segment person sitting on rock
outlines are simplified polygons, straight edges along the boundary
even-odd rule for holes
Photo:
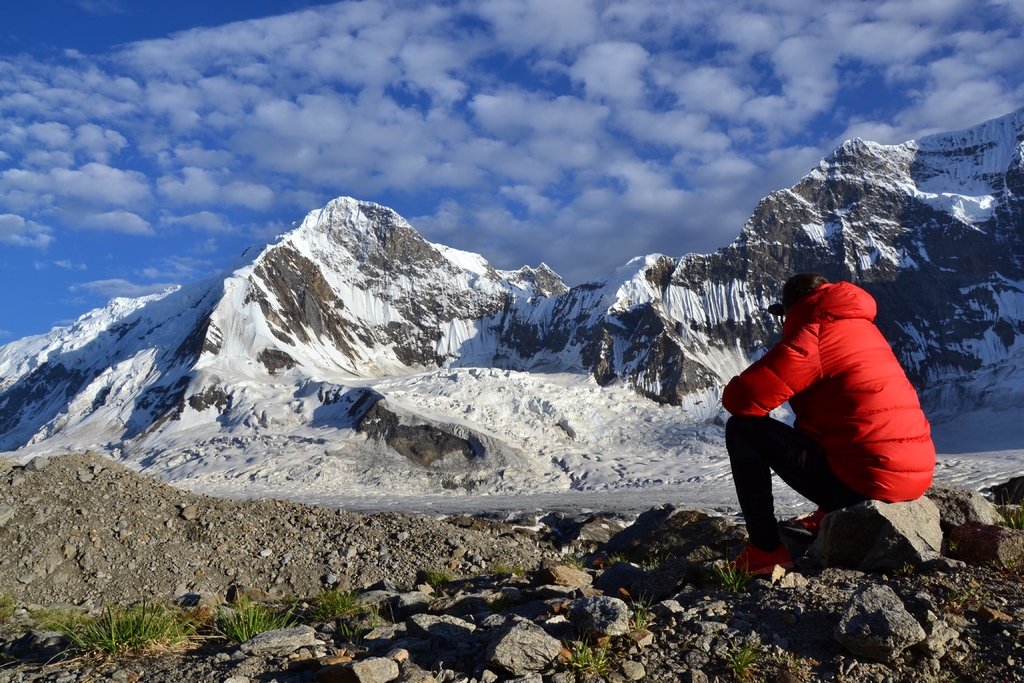
[[[920,407],[918,395],[875,324],[876,302],[866,291],[848,282],[830,283],[818,273],[800,273],[785,282],[781,307],[775,303],[768,311],[785,316],[781,341],[727,384],[722,397],[723,405],[732,416],[726,424],[726,444],[737,494],[750,539],[732,565],[755,575],[771,573],[776,565],[793,568],[788,549],[782,544],[774,510],[771,470],[796,491],[820,507],[809,523],[813,525],[826,513],[867,500],[899,502],[917,499],[930,487],[935,465],[935,451],[928,422]],[[767,415],[788,400],[796,418],[793,428]]]

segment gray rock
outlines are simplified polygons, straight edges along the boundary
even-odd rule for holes
[[[638,662],[627,660],[622,662],[621,666],[623,674],[627,680],[634,681],[642,680],[646,675],[646,671],[643,665]]]
[[[807,552],[828,566],[846,566],[863,571],[900,569],[908,565],[916,567],[937,558],[941,547],[942,535],[938,508],[931,500],[923,497],[914,501],[890,504],[877,501],[867,501],[826,515],[822,520],[818,536]]]
[[[489,611],[492,601],[496,599],[496,593],[476,593],[435,599],[426,598],[432,613],[441,613],[459,617]]]
[[[992,494],[996,503],[1001,505],[1018,504],[1024,502],[1024,476],[1010,478],[1007,482],[997,485],[991,487]]]
[[[928,656],[937,659],[941,659],[946,654],[950,642],[959,638],[959,632],[954,629],[943,620],[939,620],[931,625],[926,639],[914,647],[920,650]]]
[[[854,654],[885,663],[890,663],[907,648],[926,640],[926,635],[922,627],[905,608],[899,598],[890,587],[880,584],[872,584],[856,591],[847,604],[842,618],[835,630],[835,638]]]
[[[361,604],[368,605],[378,605],[398,596],[400,594],[394,591],[378,590],[368,590],[359,594],[358,599]]]
[[[396,679],[401,675],[398,663],[390,659],[378,657],[371,657],[361,660],[327,667],[317,672],[316,679],[321,683],[388,683]]]
[[[984,524],[996,524],[999,520],[999,515],[995,507],[978,492],[960,488],[947,483],[937,481],[923,494],[938,507],[940,514],[940,522],[943,532],[947,533],[953,528],[969,522],[974,522]]]
[[[13,507],[4,504],[0,504],[0,528],[15,517],[16,511]]]
[[[527,619],[516,618],[511,620],[495,634],[488,646],[484,660],[490,665],[502,668],[514,676],[522,676],[530,673],[539,672],[549,668],[561,652],[562,647],[560,641],[550,636],[540,627]]]
[[[32,630],[27,636],[27,647],[33,650],[44,650],[54,648],[63,650],[70,645],[71,641],[64,633],[56,631],[46,631]]]
[[[315,647],[315,630],[308,626],[302,625],[294,627],[264,632],[255,636],[241,645],[239,650],[250,655],[285,655],[290,654],[304,647]]]
[[[543,677],[539,674],[529,674],[509,680],[507,683],[543,683]]]
[[[416,614],[405,620],[410,636],[425,638],[436,638],[451,646],[463,642],[476,630],[476,625],[453,616],[443,615],[438,616],[425,614]]]
[[[431,602],[431,597],[418,591],[408,593],[404,593],[389,599],[385,602],[386,609],[390,611],[393,621],[403,621],[414,614],[426,611],[428,606]]]
[[[602,591],[605,595],[614,596],[619,594],[620,589],[627,589],[646,574],[644,570],[628,562],[615,562],[600,575],[594,582],[594,587]]]
[[[665,561],[655,569],[647,572],[636,580],[629,588],[630,595],[635,599],[643,599],[649,601],[659,601],[677,594],[684,584],[698,582],[701,578],[701,566],[686,558],[681,557]]]
[[[1017,561],[1024,556],[1024,530],[1009,529],[1001,526],[969,523],[953,529],[949,534],[950,548],[955,547],[955,553],[959,559],[974,564],[988,564],[992,563],[1009,564]]]
[[[616,534],[608,540],[605,549],[609,554],[616,554],[642,537],[652,532],[678,512],[677,508],[670,504],[664,504],[653,508],[641,514],[633,524]]]
[[[621,531],[625,528],[621,523],[615,520],[604,517],[591,517],[584,522],[580,527],[576,535],[576,540],[586,542],[598,544],[605,543],[611,539],[615,534]]]
[[[543,569],[538,573],[537,581],[542,584],[576,587],[590,586],[593,582],[593,577],[585,571],[566,565],[553,565]]]
[[[630,609],[626,603],[619,599],[603,596],[594,596],[581,598],[570,603],[569,608],[570,620],[577,628],[595,633],[599,635],[623,635],[629,631],[629,624],[632,614]]]
[[[49,463],[49,458],[42,456],[36,456],[29,461],[25,466],[25,470],[30,471],[39,471],[44,469]]]

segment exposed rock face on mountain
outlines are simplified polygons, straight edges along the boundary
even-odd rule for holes
[[[719,388],[777,338],[780,325],[765,311],[791,273],[810,270],[863,285],[879,302],[878,322],[933,412],[992,401],[1024,402],[1011,379],[1024,348],[1024,202],[1024,109],[977,127],[891,147],[857,140],[845,144],[794,187],[764,199],[735,242],[713,255],[637,257],[603,279],[568,289],[547,266],[498,272],[480,256],[429,243],[391,209],[346,198],[335,200],[268,246],[251,249],[227,275],[163,295],[134,300],[115,300],[70,326],[0,347],[0,450],[13,450],[67,433],[95,448],[131,448],[164,429],[185,433],[200,423],[228,430],[245,427],[255,439],[270,424],[309,424],[330,415],[337,424],[354,430],[375,401],[361,401],[357,411],[331,413],[338,378],[378,378],[449,366],[589,374],[601,385],[623,381],[656,402],[684,406],[701,420],[717,417]],[[407,447],[409,459],[424,467],[457,450],[461,460],[489,457],[466,436],[420,429],[418,438],[436,439],[426,450]],[[370,437],[392,445],[399,436],[393,429]]]

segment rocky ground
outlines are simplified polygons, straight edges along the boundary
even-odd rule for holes
[[[629,527],[610,517],[571,518],[554,515],[508,522],[469,517],[439,519],[390,513],[365,516],[283,501],[228,501],[186,493],[138,475],[100,456],[72,455],[22,466],[0,460],[0,683],[115,681],[191,682],[428,681],[563,683],[586,680],[705,681],[1018,681],[1024,679],[1024,563],[1009,556],[995,563],[969,564],[945,557],[882,572],[860,572],[802,558],[795,571],[750,581],[738,591],[724,565],[727,554],[745,537],[741,526],[702,513],[669,509],[653,510]],[[81,653],[53,627],[55,614],[102,615],[104,606],[141,602],[171,605],[193,616],[202,638],[187,645],[110,659]],[[289,626],[240,645],[223,638],[219,626],[242,594],[293,617]],[[362,606],[337,618],[323,619],[324,596],[357,593]],[[1024,547],[1016,535],[1000,548]]]

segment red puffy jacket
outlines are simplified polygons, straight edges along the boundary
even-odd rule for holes
[[[729,383],[723,394],[723,405],[732,415],[761,417],[788,400],[796,416],[795,428],[818,442],[836,475],[856,492],[873,499],[894,502],[918,499],[931,484],[935,463],[935,450],[930,435],[930,426],[919,405],[917,394],[881,333],[873,323],[877,304],[867,292],[852,284],[843,282],[819,287],[795,303],[786,314],[781,342]]]

